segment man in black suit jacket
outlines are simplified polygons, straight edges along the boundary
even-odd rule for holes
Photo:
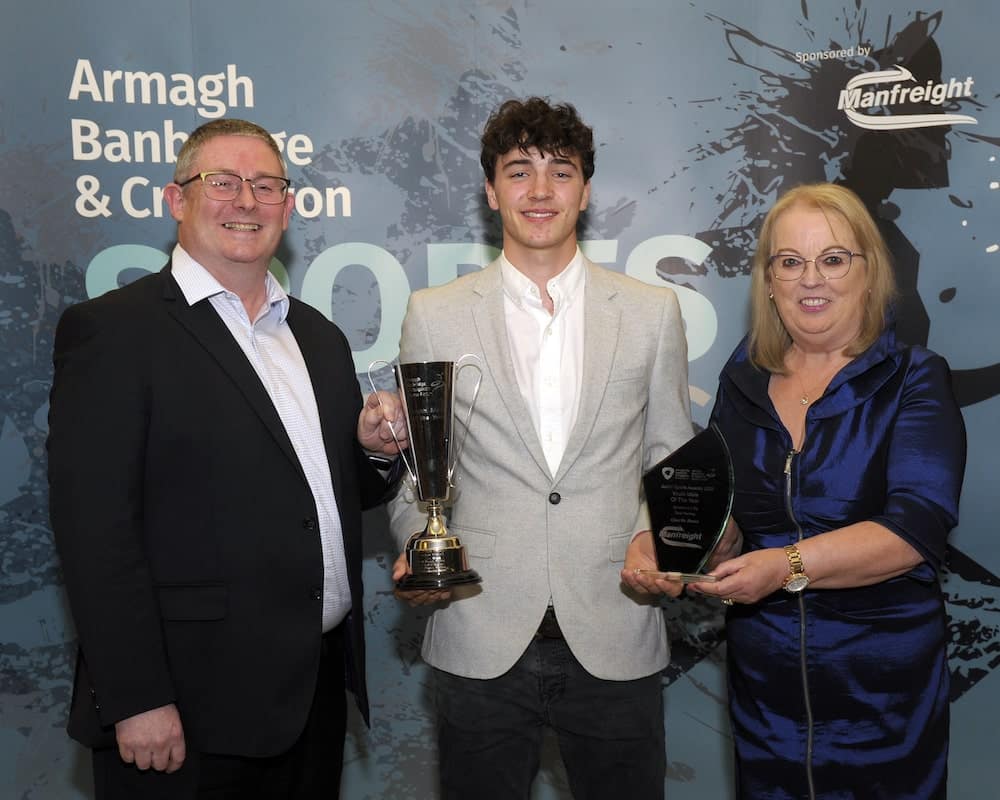
[[[349,346],[343,334],[317,311],[286,295],[267,271],[294,205],[280,151],[265,130],[243,120],[215,120],[194,131],[178,155],[174,181],[163,192],[178,227],[178,245],[164,270],[65,311],[56,333],[48,442],[51,518],[80,644],[68,732],[92,750],[98,798],[177,798],[212,797],[337,797],[346,718],[345,685],[352,689],[367,720],[362,622],[361,512],[384,497],[388,484],[365,453],[389,455],[397,451],[387,425],[399,412],[392,394],[362,402]]]

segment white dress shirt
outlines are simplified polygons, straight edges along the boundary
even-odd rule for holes
[[[569,434],[577,417],[581,389],[584,343],[584,298],[585,272],[581,253],[578,248],[573,259],[558,275],[547,282],[546,288],[553,302],[553,314],[546,311],[538,286],[502,256],[500,265],[503,283],[506,326],[515,373],[521,394],[528,408],[551,474],[555,475],[564,453]]]
[[[254,319],[250,319],[240,298],[224,287],[180,246],[176,245],[173,252],[171,271],[189,305],[207,298],[249,360],[267,392],[280,418],[309,483],[318,513],[324,572],[322,623],[324,632],[336,627],[352,608],[340,516],[335,497],[321,429],[318,408],[305,362],[296,340],[286,321],[290,303],[287,295],[270,273],[266,275],[266,299]],[[274,536],[282,536],[285,532],[275,530]]]

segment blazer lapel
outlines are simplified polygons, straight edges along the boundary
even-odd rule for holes
[[[305,480],[305,475],[278,414],[266,390],[253,367],[207,298],[189,306],[176,282],[170,274],[168,264],[164,271],[164,299],[167,303],[168,313],[195,338],[216,361],[224,373],[234,382],[287,457],[292,461]]]
[[[604,280],[599,269],[585,259],[586,272],[584,322],[584,356],[579,409],[555,478],[557,482],[564,476],[582,452],[596,423],[612,368],[618,343],[620,324],[620,311],[615,303],[611,302],[617,290]]]
[[[551,476],[528,409],[521,395],[511,356],[505,318],[503,289],[499,261],[495,261],[482,272],[474,290],[482,299],[471,311],[485,362],[484,369],[489,373],[516,430],[525,447],[544,474]]]

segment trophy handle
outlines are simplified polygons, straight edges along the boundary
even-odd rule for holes
[[[411,466],[407,459],[405,451],[400,445],[393,423],[386,418],[393,439],[396,444],[399,451],[399,455],[403,462],[415,486],[417,482],[415,468]],[[375,370],[376,365],[383,365],[391,368],[391,364],[385,360],[376,360],[371,362],[366,373],[372,390],[375,395],[384,414],[384,405],[372,375],[373,370]]]
[[[461,439],[455,447],[448,472],[448,480],[451,485],[452,477],[461,455],[468,433],[472,415],[478,396],[483,378],[482,361],[478,354],[468,353],[461,356],[455,363],[454,372],[456,385],[460,370],[465,367],[474,366],[478,371],[478,377],[467,414],[463,424],[464,430]],[[478,362],[474,365],[469,361],[465,361],[469,359]]]

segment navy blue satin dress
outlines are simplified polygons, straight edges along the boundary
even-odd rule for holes
[[[725,436],[733,456],[736,488],[733,514],[744,535],[744,552],[788,544],[862,520],[875,521],[902,537],[922,554],[926,561],[906,575],[871,586],[839,590],[807,589],[797,597],[780,590],[753,605],[735,605],[727,613],[729,695],[739,797],[754,800],[794,798],[911,800],[945,797],[949,718],[945,612],[936,573],[945,555],[947,533],[956,523],[965,459],[965,431],[945,360],[923,348],[898,346],[889,330],[872,347],[842,369],[807,413],[803,445],[797,453],[767,394],[769,374],[749,364],[744,341],[724,367],[712,419]]]

